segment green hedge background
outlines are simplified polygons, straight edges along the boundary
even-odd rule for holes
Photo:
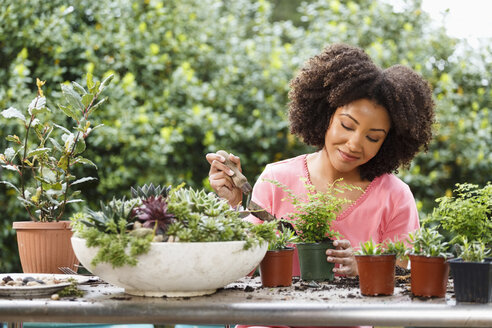
[[[195,0],[135,0],[99,1],[80,0],[71,5],[62,0],[3,0],[0,7],[0,110],[11,106],[24,110],[36,93],[35,78],[46,80],[45,93],[52,110],[60,99],[60,83],[77,82],[84,85],[87,71],[100,79],[114,73],[115,78],[105,93],[110,99],[96,115],[96,120],[106,126],[94,132],[84,156],[96,163],[98,170],[88,167],[77,173],[99,177],[98,181],[81,185],[82,194],[89,206],[96,208],[99,201],[129,195],[130,187],[146,183],[175,184],[185,181],[190,186],[208,188],[206,153],[225,149],[241,157],[245,174],[253,182],[267,163],[297,155],[310,150],[289,135],[286,114],[288,83],[302,63],[329,43],[344,42],[363,47],[377,63],[385,67],[398,63],[407,65],[418,71],[432,84],[437,105],[436,136],[428,153],[419,155],[409,169],[401,170],[399,174],[412,188],[422,217],[431,211],[435,198],[449,193],[456,182],[469,182],[484,185],[492,175],[492,136],[491,42],[477,49],[447,35],[443,27],[433,25],[418,1],[404,1],[404,8],[393,8],[388,2],[368,0],[339,1]],[[20,271],[12,221],[27,219],[13,192],[0,185],[0,205],[4,213],[0,221],[0,272]],[[2,151],[6,146],[5,137],[18,129],[15,122],[1,118],[0,144]],[[1,180],[14,178],[5,170],[0,170]]]

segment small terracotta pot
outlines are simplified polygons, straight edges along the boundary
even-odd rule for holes
[[[395,283],[395,274],[396,256],[392,253],[387,255],[357,255],[355,256],[357,263],[359,275],[359,282],[361,294],[366,296],[389,295],[393,295]]]
[[[263,287],[284,287],[291,286],[292,282],[292,268],[294,248],[290,247],[289,248],[278,250],[267,251],[263,259],[260,264],[260,275]]]
[[[333,248],[333,241],[318,243],[298,243],[297,246],[300,269],[300,275],[302,280],[307,281],[313,280],[316,281],[322,281],[326,280],[330,281],[334,281],[334,271],[333,273],[334,263],[327,262],[326,250],[329,248]]]
[[[431,257],[416,255],[409,255],[411,266],[411,290],[413,295],[427,297],[444,297],[446,293],[449,271],[449,265],[443,257]]]
[[[74,253],[71,242],[72,233],[69,221],[49,222],[38,222],[28,221],[22,222],[13,222],[13,227],[16,231],[20,259],[22,268],[24,273],[54,273],[61,274],[59,267],[68,267],[77,272],[77,266],[79,262]]]

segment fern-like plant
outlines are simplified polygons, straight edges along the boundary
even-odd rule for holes
[[[306,179],[302,179],[308,192],[306,196],[296,194],[286,186],[279,182],[274,180],[266,179],[265,181],[272,183],[286,192],[288,196],[285,200],[289,201],[293,204],[295,211],[286,215],[295,226],[300,240],[305,243],[317,243],[333,239],[337,237],[341,237],[340,233],[332,229],[332,223],[340,212],[344,204],[350,203],[353,201],[339,196],[346,191],[350,191],[361,188],[352,185],[341,183],[343,179],[339,179],[328,185],[326,191],[322,192],[318,192],[312,184],[307,183]]]

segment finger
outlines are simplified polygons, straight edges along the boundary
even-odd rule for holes
[[[335,268],[334,267],[333,272],[339,274],[349,276],[356,276],[358,273],[356,269],[352,267],[348,266],[340,266],[342,267]]]
[[[210,171],[209,172],[209,176],[216,174],[220,172],[224,172],[226,175],[230,176],[234,175],[234,171],[233,171],[227,166],[223,163],[216,160],[214,160],[211,165]]]
[[[350,247],[349,249],[344,249],[340,250],[330,249],[327,250],[326,253],[327,256],[336,257],[352,257],[353,255],[353,251]]]
[[[353,264],[353,258],[349,257],[337,257],[329,256],[328,258],[327,256],[327,261],[333,263],[350,266]]]
[[[240,159],[239,157],[234,155],[231,153],[229,156],[229,160],[230,160],[236,165],[240,172],[242,172],[241,164]]]
[[[211,186],[214,190],[218,190],[223,187],[230,189],[228,190],[232,190],[235,186],[231,178],[222,171],[217,172],[219,173],[211,174],[209,177],[209,181]]]
[[[215,153],[207,153],[206,156],[206,158],[210,165],[215,160],[216,160],[220,162],[224,162],[225,160],[226,159],[222,156]]]
[[[351,248],[351,244],[349,240],[343,239],[339,240],[335,240],[333,243],[334,246],[338,249],[344,249]]]

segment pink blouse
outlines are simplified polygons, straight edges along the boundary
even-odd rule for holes
[[[419,228],[419,219],[415,201],[409,186],[393,174],[385,174],[374,179],[359,198],[349,207],[338,215],[332,226],[343,236],[342,238],[350,241],[353,248],[359,248],[360,243],[371,239],[375,242],[381,242],[387,239],[395,240],[395,238],[405,241],[408,233]],[[278,218],[285,217],[295,209],[288,199],[288,194],[278,187],[263,179],[275,180],[286,186],[296,194],[300,195],[308,193],[301,178],[305,178],[311,184],[307,164],[307,153],[296,157],[267,165],[254,187],[253,191],[252,200]],[[296,253],[294,257],[293,276],[299,276],[299,265]],[[247,219],[252,222],[259,223],[262,221],[250,215]]]

